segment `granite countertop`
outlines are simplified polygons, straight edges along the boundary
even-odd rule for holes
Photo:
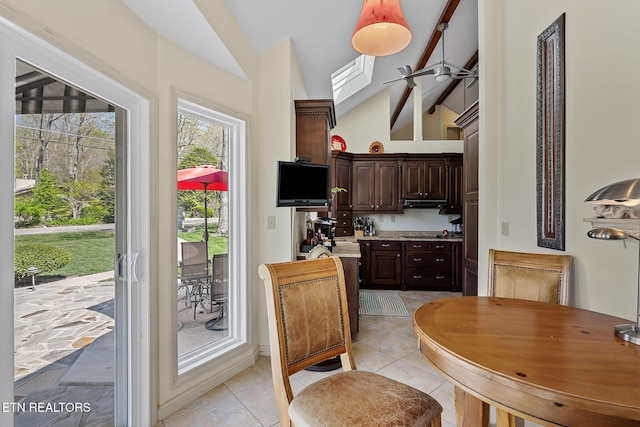
[[[360,251],[359,240],[384,240],[407,241],[439,241],[462,242],[462,237],[454,237],[443,239],[437,235],[442,235],[442,231],[382,231],[374,236],[366,236],[358,237],[354,236],[340,237],[335,238],[336,246],[332,247],[332,254],[341,257],[361,257]],[[307,253],[300,252],[296,255],[306,257]]]
[[[357,240],[384,240],[407,241],[439,241],[462,242],[462,237],[449,237],[445,239],[437,236],[442,236],[442,231],[380,231],[374,236],[350,237],[349,238]]]

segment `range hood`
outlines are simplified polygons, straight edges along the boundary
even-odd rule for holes
[[[435,209],[439,209],[445,207],[447,203],[446,199],[431,200],[417,199],[403,199],[402,204],[404,209],[411,208]]]

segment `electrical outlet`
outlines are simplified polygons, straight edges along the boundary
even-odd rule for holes
[[[268,229],[276,229],[276,217],[274,216],[268,216]]]
[[[509,235],[509,222],[502,222],[501,225],[501,232],[502,236],[508,237]]]

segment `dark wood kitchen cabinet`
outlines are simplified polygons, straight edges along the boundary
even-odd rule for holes
[[[361,253],[359,275],[360,288],[373,289],[447,291],[458,292],[461,287],[461,243],[456,241],[447,241],[443,240],[427,241],[368,240],[368,239],[359,240]]]
[[[398,241],[372,241],[370,252],[370,285],[375,288],[400,290],[402,283],[402,243]]]
[[[455,155],[445,159],[446,179],[446,195],[447,203],[440,211],[441,214],[462,214],[463,208],[462,209],[463,202],[462,198],[463,194],[462,182],[463,178],[463,160],[462,155]]]
[[[396,160],[354,160],[352,165],[353,171],[353,193],[352,197],[353,207],[353,212],[361,212],[366,213],[370,212],[385,213],[401,213],[402,209],[399,196],[399,179],[400,161]]]
[[[405,244],[405,281],[407,290],[454,290],[456,277],[455,272],[455,246],[452,242],[438,241],[412,241]]]
[[[295,100],[296,128],[296,156],[300,157],[311,158],[310,163],[330,165],[331,156],[330,132],[336,125],[335,109],[333,100],[329,99],[311,99],[309,100]]]
[[[332,151],[331,168],[331,188],[338,187],[346,189],[346,192],[337,192],[331,201],[330,207],[331,211],[330,216],[336,219],[336,228],[335,233],[337,237],[344,236],[354,236],[354,231],[352,213],[352,166],[351,155],[347,153]]]
[[[441,200],[445,199],[446,184],[445,159],[430,159],[428,160],[405,160],[402,165],[402,198],[412,200]]]

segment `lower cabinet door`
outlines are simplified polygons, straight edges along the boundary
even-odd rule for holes
[[[372,250],[371,252],[370,275],[371,284],[377,287],[383,287],[386,289],[399,289],[402,281],[402,259],[400,251],[378,251]]]

